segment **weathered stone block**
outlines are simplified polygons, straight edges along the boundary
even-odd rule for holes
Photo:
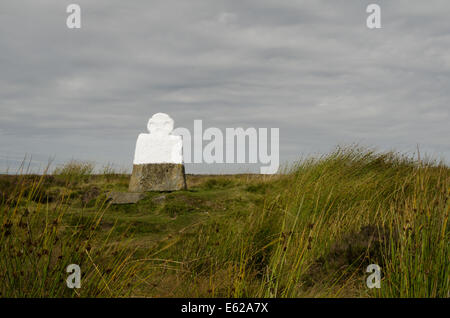
[[[155,164],[134,164],[129,186],[129,192],[162,191],[173,191],[186,189],[186,184],[185,173],[183,164],[163,163],[159,163]]]
[[[108,193],[107,198],[110,200],[111,204],[134,204],[136,203],[145,197],[146,196],[142,193],[119,192],[118,192],[112,192]]]

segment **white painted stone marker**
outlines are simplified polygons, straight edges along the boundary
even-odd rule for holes
[[[182,153],[182,137],[171,134],[174,127],[174,121],[170,116],[164,113],[157,113],[152,116],[148,122],[147,126],[149,133],[143,133],[139,135],[137,140],[133,164],[133,171],[129,188],[129,192],[162,191],[171,191],[185,189],[186,185]]]
[[[182,164],[182,136],[170,135],[174,127],[174,121],[169,115],[162,113],[157,113],[150,118],[147,127],[150,134],[144,133],[140,134],[138,137],[135,151],[134,164],[170,163],[178,164]]]

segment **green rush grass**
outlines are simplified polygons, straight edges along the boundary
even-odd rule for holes
[[[59,168],[51,175],[36,176],[30,175],[0,176],[0,292],[2,297],[305,297],[449,297],[450,266],[448,221],[449,207],[449,168],[443,163],[419,160],[393,152],[383,153],[356,147],[344,147],[324,156],[302,160],[276,175],[259,175],[187,176],[188,190],[169,193],[147,193],[143,200],[134,205],[110,205],[106,198],[109,191],[127,191],[129,176],[108,166],[95,176],[92,164],[73,161]],[[80,289],[67,289],[65,268],[71,263],[81,265],[82,277]],[[378,264],[381,268],[381,288],[369,289],[366,285],[368,264]]]

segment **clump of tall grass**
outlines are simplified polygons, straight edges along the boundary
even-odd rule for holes
[[[51,205],[38,198],[43,196],[42,186],[45,176],[34,176],[33,181],[18,175],[14,186],[9,189],[8,198],[0,200],[0,282],[0,296],[5,297],[107,297],[132,295],[134,288],[139,285],[136,275],[140,262],[129,262],[135,252],[128,247],[126,237],[113,244],[109,240],[109,233],[104,240],[95,236],[106,208],[103,204],[98,205],[96,216],[85,219],[81,210],[79,215],[66,216],[67,205],[64,196]],[[66,280],[69,274],[65,270],[69,264],[78,264],[81,268],[81,289],[71,289],[67,287]]]
[[[353,147],[338,149],[329,155],[300,162],[286,175],[275,177],[265,187],[265,201],[264,206],[248,213],[224,216],[223,223],[215,220],[200,226],[195,234],[189,233],[167,252],[171,258],[182,262],[185,280],[190,287],[185,294],[179,292],[175,295],[215,296],[252,297],[299,297],[303,296],[326,297],[352,296],[405,297],[448,297],[450,272],[448,218],[450,169],[443,164],[430,162],[425,163],[397,153],[382,153]],[[366,285],[366,266],[377,263],[382,269],[381,289],[369,289]],[[202,281],[207,281],[208,288],[201,289],[192,286],[200,286]]]
[[[78,183],[82,181],[86,181],[93,173],[96,165],[92,162],[72,160],[60,166],[55,168],[53,172],[53,175],[61,179],[68,184]]]
[[[337,296],[353,284],[356,295],[373,295],[391,297],[444,297],[448,295],[450,270],[449,266],[448,201],[449,168],[441,164],[423,163],[395,153],[377,153],[356,148],[340,149],[325,157],[300,163],[292,172],[288,179],[291,185],[275,200],[280,203],[278,213],[284,212],[279,240],[268,267],[265,281],[261,287],[260,296],[301,296],[305,278],[322,269],[322,280],[314,283],[324,285],[318,295]],[[369,290],[365,285],[363,272],[370,262],[382,266],[383,281],[381,289]],[[359,233],[368,226],[373,229],[366,239]],[[287,240],[282,234],[287,232],[293,233]],[[341,241],[345,241],[346,246],[336,247]],[[314,268],[318,262],[322,268]],[[356,239],[348,240],[349,235]]]
[[[375,292],[376,296],[391,297],[448,297],[450,290],[450,251],[449,244],[450,240],[448,219],[449,215],[449,196],[450,192],[449,183],[449,172],[447,167],[426,165],[420,164],[411,175],[397,190],[380,217],[384,226],[389,228],[391,233],[397,233],[397,237],[391,237],[383,247],[383,254],[385,267],[384,272],[385,278],[383,287]]]

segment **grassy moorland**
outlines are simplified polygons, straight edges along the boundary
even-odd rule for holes
[[[128,205],[111,205],[105,197],[109,191],[127,191],[129,176],[106,169],[103,174],[92,175],[93,168],[89,163],[71,162],[47,175],[40,176],[30,175],[0,176],[0,297],[302,297],[449,297],[450,257],[448,224],[450,170],[445,164],[422,162],[393,153],[378,153],[353,148],[338,150],[322,158],[303,160],[281,175],[187,176],[189,190],[169,193],[148,193],[143,201]],[[82,279],[80,290],[66,288],[66,266],[73,263],[81,265]],[[379,264],[382,272],[381,288],[366,288],[367,264]]]

